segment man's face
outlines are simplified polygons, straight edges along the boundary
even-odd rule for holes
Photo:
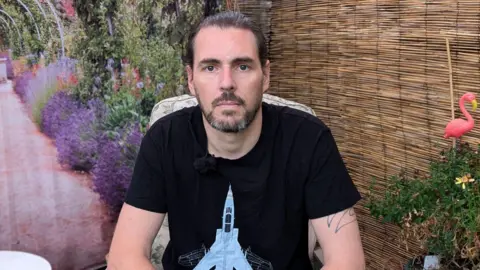
[[[251,31],[235,28],[206,27],[199,32],[195,40],[193,66],[187,68],[189,88],[191,93],[196,96],[203,113],[209,124],[214,128],[220,131],[230,133],[246,129],[255,117],[261,105],[263,93],[269,88],[269,62],[262,68],[258,54],[255,36]]]

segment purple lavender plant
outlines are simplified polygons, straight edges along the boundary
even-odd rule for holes
[[[50,98],[45,106],[42,110],[41,117],[42,117],[41,126],[43,132],[52,139],[56,138],[58,132],[66,125],[67,125],[70,117],[73,113],[77,113],[81,107],[80,103],[78,102],[72,97],[63,91],[58,91]]]
[[[101,147],[97,162],[93,169],[93,179],[94,191],[99,193],[100,197],[109,207],[113,216],[117,216],[120,210],[133,173],[134,166],[143,135],[140,131],[140,124],[136,123],[126,127],[117,133],[111,138],[105,139],[105,143]]]
[[[100,100],[94,100],[89,102],[87,106],[80,107],[74,112],[71,115],[65,123],[59,130],[55,142],[58,153],[57,157],[60,164],[66,165],[74,170],[89,171],[92,169],[96,162],[98,154],[98,149],[102,134],[101,124],[106,113],[106,107]]]
[[[75,64],[75,60],[66,59],[62,59],[43,68],[37,71],[36,75],[28,82],[25,93],[25,103],[26,107],[34,121],[38,126],[41,126],[42,117],[41,112],[43,108],[53,94],[58,90],[59,84],[59,80],[63,80],[69,77],[74,72]]]
[[[88,108],[94,112],[96,119],[102,119],[102,120],[106,117],[108,113],[108,109],[106,105],[102,100],[98,98],[96,98],[89,100],[87,103]]]
[[[29,70],[18,75],[14,80],[14,91],[19,97],[22,102],[26,102],[26,95],[29,82],[33,77],[32,71],[31,73]]]
[[[68,58],[63,59],[58,61],[50,64],[46,67],[38,70],[36,76],[31,79],[28,84],[26,93],[25,94],[27,105],[30,108],[36,106],[45,104],[47,99],[50,97],[57,88],[58,84],[58,79],[62,79],[66,80],[70,75],[75,72],[76,61]]]

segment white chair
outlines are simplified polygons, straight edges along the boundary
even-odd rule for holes
[[[198,104],[196,98],[193,96],[187,94],[165,99],[157,103],[152,110],[149,123],[150,127],[159,119],[166,115],[183,108],[195,106]],[[163,254],[157,254],[163,252],[169,240],[168,222],[166,217],[165,220],[156,238],[152,248],[152,258],[158,265]],[[263,101],[269,104],[291,107],[311,114],[316,116],[314,110],[307,106],[299,103],[268,94],[263,94]],[[308,250],[311,260],[313,255],[316,244],[316,235],[309,221]]]
[[[33,269],[38,270],[52,270],[52,267],[48,261],[44,258],[40,256],[31,253],[20,251],[4,250],[0,250],[0,269],[10,270],[29,270]]]

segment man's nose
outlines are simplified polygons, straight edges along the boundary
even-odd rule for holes
[[[235,88],[235,81],[233,76],[232,71],[230,67],[226,67],[222,69],[221,76],[220,86],[222,90],[234,90]]]

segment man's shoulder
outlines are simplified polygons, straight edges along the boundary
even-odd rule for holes
[[[185,131],[189,129],[190,121],[191,118],[197,108],[195,106],[183,108],[165,115],[156,120],[149,128],[147,132],[152,138],[163,138],[170,134],[186,134],[181,131]]]
[[[315,132],[320,132],[329,131],[329,127],[317,116],[309,112],[295,108],[287,106],[268,104],[268,106],[272,112],[278,119],[280,125],[288,130],[290,128],[299,128],[308,131],[308,133]]]

